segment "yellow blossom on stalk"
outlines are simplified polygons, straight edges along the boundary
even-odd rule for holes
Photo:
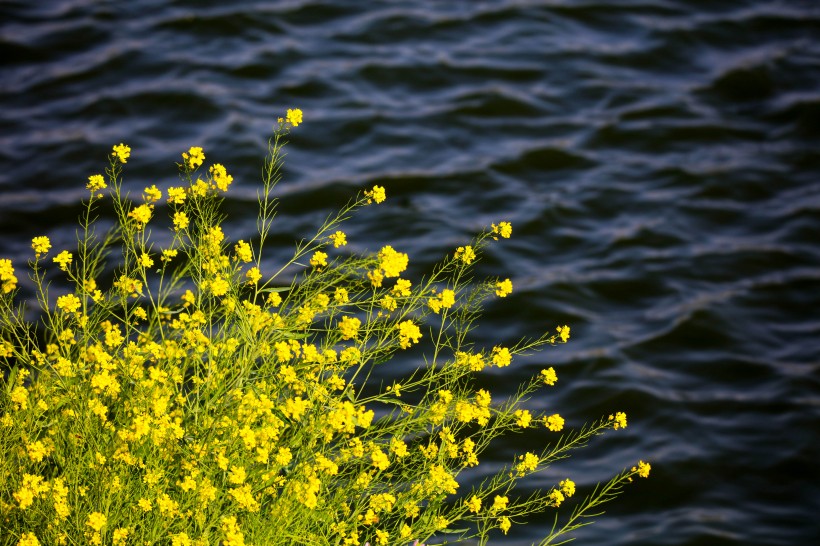
[[[215,164],[210,167],[209,171],[212,175],[214,183],[218,189],[224,192],[228,191],[228,186],[232,183],[233,177],[227,173],[226,168],[220,164]]]
[[[411,295],[410,289],[412,285],[411,281],[404,279],[398,279],[395,285],[392,290],[393,293],[398,296],[402,296],[406,297]]]
[[[610,414],[609,418],[610,421],[614,421],[613,425],[613,429],[617,430],[620,428],[627,428],[627,415],[623,412],[616,412],[614,416]]]
[[[262,277],[262,275],[258,267],[252,267],[247,271],[245,275],[248,280],[249,284],[257,284]]]
[[[558,332],[560,337],[563,342],[567,342],[570,336],[570,327],[566,325],[562,326],[558,326],[557,329]]]
[[[511,362],[512,356],[508,348],[496,346],[492,351],[492,364],[499,368],[508,366]]]
[[[105,515],[99,512],[93,512],[87,517],[86,525],[92,528],[93,530],[98,532],[106,525],[107,519]]]
[[[478,496],[474,495],[467,501],[466,505],[469,511],[473,513],[478,513],[481,508],[481,500]]]
[[[574,495],[576,488],[576,486],[574,482],[568,478],[558,483],[563,493],[566,497],[570,497]]]
[[[113,151],[111,155],[117,157],[121,163],[125,164],[130,156],[131,152],[131,148],[123,143],[118,144],[113,147]]]
[[[161,260],[164,262],[168,262],[170,261],[178,255],[178,250],[174,249],[165,249],[162,251],[162,255]]]
[[[557,432],[562,430],[564,425],[564,419],[558,414],[554,414],[544,419],[545,425],[550,431]]]
[[[455,304],[455,292],[450,289],[445,289],[436,297],[429,298],[428,305],[434,313],[438,314],[443,309],[449,309]]]
[[[455,254],[455,259],[459,260],[468,265],[476,259],[476,255],[472,247],[468,245],[469,246],[459,247],[457,248]]]
[[[496,513],[503,510],[507,508],[509,500],[508,497],[496,495],[494,498],[493,504],[490,509],[490,513]]]
[[[640,477],[644,478],[648,478],[649,474],[651,470],[651,465],[641,460],[636,467],[632,467],[632,472],[637,472]]]
[[[405,349],[409,347],[414,343],[418,343],[422,335],[418,326],[410,320],[408,320],[400,323],[396,326],[399,331],[399,340],[401,348]]]
[[[73,294],[69,294],[58,297],[56,305],[58,309],[64,312],[69,313],[73,313],[77,312],[80,308],[82,304],[81,300]]]
[[[327,254],[321,251],[315,251],[310,261],[310,265],[316,268],[327,266]]]
[[[35,534],[31,532],[26,533],[22,534],[20,539],[17,544],[17,546],[40,546],[41,544]]]
[[[144,204],[135,208],[128,213],[128,217],[133,218],[137,223],[137,229],[141,229],[150,221],[152,214],[152,206]]]
[[[141,498],[138,502],[138,506],[145,512],[151,511],[152,509],[152,504],[150,500],[149,499]]]
[[[154,203],[162,198],[162,192],[154,185],[145,188],[143,194],[144,200],[150,203]]]
[[[7,293],[11,292],[16,288],[18,280],[14,273],[14,269],[10,259],[0,259],[0,288],[2,288],[3,293]]]
[[[409,259],[407,254],[398,252],[388,245],[382,248],[378,254],[380,268],[383,272],[385,277],[389,278],[394,277],[398,277],[407,267]]]
[[[337,231],[327,238],[334,244],[334,248],[338,248],[347,244],[346,234],[341,231]]]
[[[127,538],[131,531],[127,528],[118,528],[114,530],[112,539],[113,541],[113,546],[125,546]]]
[[[519,475],[534,471],[537,467],[539,460],[538,456],[533,453],[529,452],[522,455],[521,454],[518,458],[520,462],[515,467]]]
[[[42,254],[47,254],[51,247],[50,239],[46,236],[39,236],[32,239],[32,248],[35,252],[36,257],[38,257]]]
[[[338,325],[343,340],[348,340],[356,338],[358,334],[358,331],[361,325],[361,320],[355,317],[343,316]]]
[[[349,299],[349,294],[347,289],[338,286],[335,290],[333,300],[340,304],[348,303]]]
[[[188,152],[183,152],[182,156],[185,161],[185,165],[191,170],[194,170],[203,164],[205,157],[202,147],[190,147]]]
[[[513,290],[513,286],[511,280],[508,278],[503,281],[496,282],[496,290],[495,292],[498,297],[505,297],[510,294]]]
[[[186,193],[184,188],[180,187],[169,187],[167,191],[168,196],[167,203],[172,204],[183,204],[186,198]]]
[[[508,516],[502,516],[499,520],[499,528],[504,532],[505,536],[511,527],[511,522]]]
[[[555,489],[550,492],[547,502],[548,504],[555,507],[559,507],[561,503],[565,500],[565,495],[559,490]]]
[[[303,113],[301,109],[295,108],[297,109],[288,109],[286,116],[286,121],[292,125],[293,127],[297,127],[303,120]]]
[[[189,219],[185,212],[175,212],[172,219],[174,227],[177,231],[186,229],[189,225]]]
[[[150,255],[146,253],[142,253],[139,259],[140,264],[142,267],[149,268],[154,265],[154,261],[150,256]]]
[[[381,270],[378,269],[373,271],[368,272],[367,276],[371,283],[375,287],[381,287],[383,282],[384,276]]]
[[[528,428],[532,420],[532,414],[527,410],[522,410],[520,409],[515,411],[514,415],[516,418],[516,424],[523,428]]]
[[[372,189],[364,192],[364,194],[368,199],[367,203],[369,204],[374,201],[378,204],[382,203],[386,199],[386,195],[385,188],[381,186],[375,185]]]
[[[372,449],[371,455],[372,465],[379,470],[386,470],[389,466],[389,461],[388,457],[378,446]]]
[[[30,459],[34,462],[39,462],[43,460],[43,458],[47,456],[51,453],[52,449],[38,440],[34,442],[27,445],[27,454]]]
[[[88,181],[86,188],[92,192],[98,191],[106,188],[107,185],[103,176],[98,174],[89,176]]]
[[[549,367],[551,368],[541,370],[540,373],[541,378],[544,382],[546,384],[550,386],[554,385],[557,381],[557,375],[553,367]]]
[[[492,232],[494,235],[493,239],[498,240],[498,234],[503,238],[510,238],[512,231],[512,225],[508,222],[501,222],[497,225],[495,224],[491,224]]]
[[[74,256],[69,252],[64,250],[57,255],[53,258],[53,262],[57,264],[62,271],[67,271],[68,267],[72,262]]]
[[[237,242],[234,248],[235,254],[235,258],[245,263],[252,261],[253,255],[251,247],[248,243],[243,240]]]

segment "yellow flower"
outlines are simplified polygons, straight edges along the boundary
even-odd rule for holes
[[[178,231],[178,230],[182,230],[187,229],[189,224],[189,220],[185,212],[175,212],[172,220],[173,220],[174,229]]]
[[[500,368],[510,365],[512,356],[508,348],[496,346],[492,351],[492,364]]]
[[[99,512],[93,512],[87,517],[86,525],[92,528],[93,530],[98,532],[106,525],[107,519],[105,515]]]
[[[151,511],[152,507],[152,503],[149,499],[141,498],[138,502],[138,506],[145,512]]]
[[[73,258],[72,254],[69,252],[64,250],[57,255],[53,258],[53,262],[57,264],[62,271],[67,271],[68,267],[72,262]]]
[[[551,368],[541,370],[540,375],[545,384],[552,386],[557,382],[557,375],[553,367],[549,367]]]
[[[347,289],[340,287],[336,287],[334,294],[334,299],[337,303],[342,304],[349,302],[349,295]]]
[[[516,424],[523,428],[528,428],[532,420],[532,414],[527,410],[516,410],[514,414],[516,418]]]
[[[128,213],[128,217],[134,218],[138,225],[137,226],[138,229],[142,229],[150,220],[152,215],[152,206],[144,204],[135,208]]]
[[[40,546],[41,544],[34,533],[29,532],[23,534],[17,544],[17,546]]]
[[[459,260],[468,265],[474,261],[476,257],[476,255],[472,247],[468,245],[463,247],[458,247],[455,253],[455,259]]]
[[[492,232],[495,236],[493,238],[497,241],[497,234],[504,238],[510,238],[512,231],[512,225],[508,222],[501,222],[497,225],[495,224],[491,224]]]
[[[167,191],[168,197],[167,202],[170,204],[183,204],[186,198],[186,193],[184,188],[180,187],[169,187]]]
[[[510,279],[508,278],[503,281],[496,282],[496,292],[495,292],[498,297],[505,297],[510,294],[513,290],[513,286]]]
[[[34,250],[37,257],[48,252],[51,247],[51,244],[49,238],[45,236],[39,236],[32,239],[32,249]]]
[[[568,478],[558,483],[562,491],[566,497],[570,497],[575,494],[576,487],[575,483]]]
[[[552,506],[558,507],[565,500],[565,496],[560,490],[555,489],[550,492],[547,503]]]
[[[564,419],[558,414],[553,414],[552,416],[546,417],[544,421],[546,426],[549,430],[554,432],[561,431],[564,425]]]
[[[130,156],[131,151],[130,147],[122,143],[113,147],[113,151],[111,155],[117,157],[121,163],[125,164]]]
[[[396,326],[399,331],[399,340],[401,348],[405,349],[409,347],[414,343],[418,343],[422,335],[418,326],[410,320],[408,320],[400,323]]]
[[[477,513],[481,510],[481,499],[477,496],[474,495],[467,501],[466,505],[470,512]]]
[[[382,248],[378,254],[380,268],[383,272],[385,277],[389,278],[394,277],[398,277],[407,267],[409,259],[407,254],[398,252],[388,245]]]
[[[410,296],[411,292],[410,289],[412,285],[411,280],[402,279],[398,279],[395,285],[392,290],[395,295],[405,297]]]
[[[623,412],[616,412],[614,416],[610,414],[609,418],[610,421],[614,421],[613,425],[613,429],[617,430],[620,428],[627,428],[627,415]]]
[[[155,186],[157,185],[153,185],[144,189],[143,197],[146,202],[152,203],[157,201],[162,198],[162,192]]]
[[[566,325],[562,326],[557,326],[557,330],[559,333],[560,337],[563,342],[567,342],[570,336],[570,327]]]
[[[154,260],[146,253],[144,253],[140,256],[139,261],[142,266],[142,267],[149,268],[154,265]]]
[[[252,261],[253,257],[252,249],[248,243],[241,239],[234,247],[236,258],[245,263]]]
[[[539,462],[538,456],[533,453],[529,452],[518,457],[520,462],[515,467],[520,476],[527,472],[531,472],[535,470]]]
[[[91,175],[88,179],[89,181],[86,186],[92,193],[106,188],[107,186],[104,177],[101,175],[97,174],[95,175]]]
[[[375,447],[371,453],[371,458],[373,466],[380,470],[386,470],[389,466],[389,460],[387,455],[379,448]]]
[[[496,513],[505,509],[508,505],[509,499],[505,496],[501,496],[495,495],[493,504],[490,509],[491,513]]]
[[[258,267],[252,267],[247,271],[245,275],[248,280],[249,284],[254,284],[258,283],[262,279],[262,275]]]
[[[228,186],[232,183],[233,177],[227,173],[226,168],[220,164],[215,164],[210,167],[209,171],[212,175],[213,181],[218,189],[224,192],[228,191]]]
[[[634,466],[632,469],[633,472],[636,471],[640,477],[648,478],[649,474],[651,470],[651,465],[641,460],[638,464],[637,469]]]
[[[288,109],[286,117],[287,122],[291,124],[293,127],[297,127],[303,120],[303,114],[300,109],[296,108],[297,109]]]
[[[16,287],[18,280],[14,273],[14,269],[11,260],[7,259],[0,259],[0,288],[2,288],[3,293],[8,293],[13,291]]]
[[[504,533],[506,535],[508,531],[511,527],[511,522],[509,518],[509,517],[504,516],[500,518],[499,519],[499,527]]]
[[[361,325],[360,319],[344,315],[338,325],[340,331],[343,339],[346,340],[354,339],[358,336],[358,331]]]
[[[73,294],[69,294],[58,297],[56,304],[57,308],[67,313],[72,313],[77,312],[80,308],[82,304],[81,300]]]
[[[347,244],[346,234],[341,231],[337,231],[328,237],[333,244],[335,249],[336,248],[343,246]]]
[[[183,151],[182,156],[185,161],[185,165],[191,170],[194,170],[200,166],[204,163],[205,156],[201,147],[191,147],[187,153]]]
[[[310,260],[310,265],[316,268],[327,266],[327,254],[321,251],[316,251]]]
[[[386,198],[385,188],[381,186],[375,185],[372,189],[364,192],[364,194],[368,199],[367,203],[369,204],[374,201],[378,204],[383,202]]]

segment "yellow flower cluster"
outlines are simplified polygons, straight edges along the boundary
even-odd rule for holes
[[[205,159],[205,156],[202,147],[190,147],[188,151],[181,154],[188,169],[193,171],[202,165]]]
[[[382,203],[386,198],[386,192],[384,187],[378,185],[374,185],[372,189],[364,192],[364,194],[367,198],[368,203],[374,202],[378,204]]]
[[[130,156],[131,154],[131,148],[123,143],[118,144],[113,147],[113,151],[111,155],[117,158],[121,163],[125,164]]]
[[[0,259],[0,288],[5,295],[15,290],[18,280],[15,273],[11,260],[7,259]]]

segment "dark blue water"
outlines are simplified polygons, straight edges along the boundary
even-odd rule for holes
[[[820,6],[814,1],[382,1],[182,2],[176,1],[4,0],[0,7],[0,253],[23,269],[31,237],[48,233],[57,248],[70,246],[87,176],[102,171],[111,145],[123,141],[133,146],[125,181],[130,191],[174,182],[179,153],[192,145],[204,146],[209,159],[225,164],[236,179],[227,231],[237,240],[253,233],[253,204],[267,137],[276,118],[291,106],[304,109],[305,123],[292,133],[275,240],[283,253],[358,189],[376,183],[386,185],[389,201],[361,216],[348,230],[354,250],[376,249],[385,242],[409,253],[419,270],[490,222],[511,220],[515,237],[490,251],[480,272],[514,279],[515,294],[491,304],[482,330],[494,343],[569,323],[574,337],[569,344],[521,361],[496,378],[496,397],[548,363],[559,371],[559,385],[533,406],[560,410],[571,427],[619,409],[628,412],[630,425],[551,469],[533,485],[547,485],[571,475],[581,492],[641,458],[652,461],[652,478],[633,485],[595,524],[576,533],[579,545],[787,545],[820,543],[820,193]],[[530,527],[516,527],[496,544],[531,544],[551,522],[547,513]],[[490,455],[500,463],[531,446],[523,439]]]

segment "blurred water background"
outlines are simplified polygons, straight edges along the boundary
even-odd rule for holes
[[[387,243],[409,254],[417,273],[490,222],[512,221],[514,238],[492,247],[478,272],[514,279],[514,295],[491,302],[482,331],[495,344],[566,324],[572,327],[571,343],[521,360],[491,378],[496,399],[548,364],[558,369],[559,384],[531,402],[535,408],[560,411],[571,427],[620,409],[629,414],[629,428],[607,435],[535,479],[532,486],[548,486],[568,476],[579,482],[579,495],[640,458],[652,461],[652,477],[634,484],[594,524],[575,533],[579,545],[820,545],[820,145],[820,7],[816,1],[579,0],[323,1],[206,1],[2,0],[0,9],[0,253],[23,271],[32,236],[48,234],[57,249],[71,247],[87,176],[102,171],[112,144],[127,142],[134,150],[125,172],[126,187],[136,195],[146,186],[174,184],[179,153],[196,144],[235,176],[226,230],[235,240],[252,236],[260,166],[272,125],[287,108],[303,108],[305,122],[291,134],[276,231],[277,257],[359,189],[378,183],[387,187],[388,201],[347,225],[353,251],[374,250]],[[552,521],[549,513],[495,542],[507,546],[536,542]],[[500,464],[532,446],[519,438],[492,451],[488,464]]]

